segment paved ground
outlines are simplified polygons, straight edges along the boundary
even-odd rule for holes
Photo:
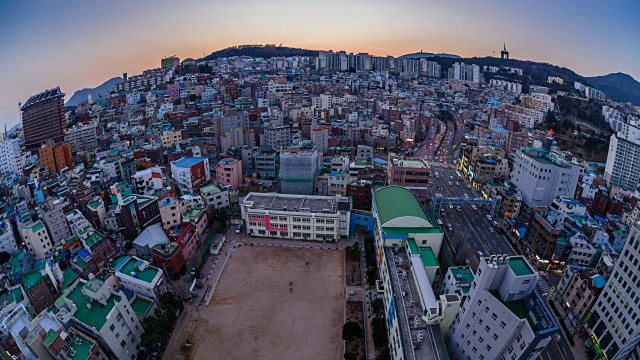
[[[181,343],[187,338],[192,345],[185,358],[198,359],[223,359],[227,360],[242,359],[336,359],[342,357],[343,347],[341,332],[344,316],[344,252],[315,249],[304,249],[279,246],[243,245],[236,248],[224,269],[208,306],[199,307],[192,312]]]

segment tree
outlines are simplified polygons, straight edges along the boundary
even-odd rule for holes
[[[11,259],[11,255],[7,252],[4,251],[0,252],[0,265],[4,265],[6,263]]]
[[[173,105],[180,105],[181,103],[181,99],[176,99],[173,103]]]
[[[351,321],[349,321],[343,325],[342,339],[348,341],[352,341],[356,338],[358,338],[362,337],[362,330],[359,324],[355,322]]]
[[[349,260],[354,261],[358,261],[360,254],[359,244],[358,243],[354,243],[354,244],[345,248],[345,251],[347,256]]]
[[[372,312],[378,317],[380,317],[383,313],[384,309],[384,305],[382,299],[378,299],[380,298],[376,299],[372,302]]]
[[[228,217],[228,213],[226,209],[222,208],[218,208],[216,211],[216,218],[219,223],[225,223]]]
[[[189,100],[193,102],[195,102],[197,99],[197,95],[193,94],[189,95]]]
[[[357,357],[354,353],[350,352],[346,352],[344,355],[344,359],[347,360],[357,360]]]

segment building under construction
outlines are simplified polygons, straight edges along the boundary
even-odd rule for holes
[[[280,165],[278,178],[281,185],[280,193],[284,194],[313,195],[315,177],[318,173],[322,161],[322,157],[315,147],[294,147],[282,151],[280,155]]]

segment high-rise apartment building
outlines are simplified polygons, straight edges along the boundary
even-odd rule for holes
[[[21,174],[23,170],[25,164],[25,160],[21,153],[20,148],[19,141],[16,139],[8,139],[0,142],[0,173],[7,174],[11,172]]]
[[[514,162],[511,181],[522,191],[522,197],[525,204],[530,207],[539,206],[550,206],[555,198],[562,196],[574,197],[580,171],[580,167],[570,163],[559,156],[551,152],[551,138],[548,138],[546,147],[541,149],[530,147],[517,150]]]
[[[280,193],[285,194],[312,195],[313,193],[315,178],[322,162],[322,157],[315,147],[313,148],[290,148],[281,152],[280,157],[280,164],[279,179],[281,182],[281,189]]]
[[[640,150],[640,124],[636,121],[622,124],[622,129],[615,134],[611,135],[608,154],[605,169],[604,178],[610,186],[617,187],[627,191],[634,191],[638,188],[640,180]]]
[[[171,56],[161,59],[161,68],[166,69],[174,69],[180,65],[180,59],[175,56]]]
[[[65,129],[64,98],[65,94],[61,92],[59,87],[31,96],[21,107],[24,138],[25,146],[27,150],[36,150],[44,143],[49,140],[56,141],[61,141],[64,139]]]
[[[586,322],[586,326],[589,331],[595,349],[602,358],[614,360],[640,359],[640,222],[636,222],[631,229],[625,245],[606,285]]]
[[[559,330],[556,322],[545,302],[535,290],[538,278],[536,273],[523,256],[510,257],[497,255],[486,258],[482,258],[468,294],[469,298],[460,309],[447,333],[447,338],[452,359],[460,360],[521,359],[532,359],[537,357],[551,340],[551,336]]]

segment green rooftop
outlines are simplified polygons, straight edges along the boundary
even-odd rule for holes
[[[75,304],[78,310],[73,315],[74,318],[90,327],[100,330],[106,324],[107,317],[115,305],[115,302],[124,300],[118,295],[112,294],[107,301],[106,305],[103,305],[96,301],[92,300],[83,294],[81,290],[84,286],[78,284],[66,297]],[[91,308],[86,307],[91,303]]]
[[[549,165],[554,163],[545,157],[537,156],[532,156],[531,158],[536,161],[541,162],[539,163]]]
[[[184,218],[185,217],[189,217],[191,218],[193,217],[197,217],[201,210],[202,209],[195,208],[193,209],[191,209],[183,213]]]
[[[149,311],[153,304],[151,301],[145,299],[137,296],[131,304],[131,306],[134,312],[139,315],[145,317]]]
[[[44,224],[40,221],[38,221],[30,225],[23,225],[22,228],[24,230],[29,230],[35,233],[44,228]]]
[[[23,283],[26,291],[28,291],[39,282],[40,282],[43,277],[43,275],[37,270],[32,270],[23,274]]]
[[[537,333],[538,329],[535,323],[531,317],[523,299],[504,302],[498,290],[490,290],[489,292],[495,297],[504,305],[515,315],[520,319],[526,319],[533,332]]]
[[[512,269],[516,276],[521,276],[532,275],[533,271],[525,260],[521,257],[516,257],[514,258],[510,258],[508,263],[511,269]]]
[[[440,266],[431,247],[418,247],[417,242],[412,238],[406,239],[412,254],[419,254],[423,263],[424,267],[429,267]]]
[[[58,336],[58,332],[57,334],[54,330],[49,330],[46,337],[43,342],[46,347],[49,347],[55,340]]]
[[[62,283],[62,290],[66,289],[70,285],[78,278],[79,278],[79,275],[77,271],[70,267],[63,272],[63,277],[64,279]]]
[[[93,201],[88,204],[88,207],[92,208],[96,208],[100,206],[103,203],[100,201]]]
[[[425,267],[436,267],[440,266],[435,255],[431,247],[427,247],[423,248],[420,248],[420,255],[423,263]]]
[[[423,220],[427,223],[429,223],[427,216],[415,195],[409,190],[405,188],[397,186],[388,186],[377,190],[374,194],[374,198],[380,219],[382,225],[397,218],[404,217],[415,217]]]
[[[72,339],[70,346],[75,352],[75,355],[71,356],[70,352],[66,355],[72,360],[84,360],[88,359],[90,354],[93,343],[88,339],[82,336],[78,336],[77,333]],[[77,338],[79,341],[75,342]]]
[[[390,235],[407,234],[412,234],[435,233],[443,233],[443,229],[438,226],[432,227],[383,227],[383,232]]]
[[[469,285],[473,282],[475,277],[474,276],[473,272],[467,267],[461,266],[457,267],[450,267],[449,269],[452,273],[455,279],[459,274],[461,278],[462,279],[466,281],[467,281]],[[469,289],[469,287],[463,287],[462,289],[464,293],[468,293]]]
[[[85,240],[86,245],[90,248],[91,248],[103,239],[104,239],[105,236],[101,233],[97,231],[95,231],[95,232],[88,236]]]
[[[147,283],[151,283],[158,273],[159,271],[157,268],[149,266],[143,271],[141,271],[136,267],[144,262],[133,258],[129,258],[119,269],[118,271],[128,276],[132,276],[131,273],[135,272],[137,278]]]

